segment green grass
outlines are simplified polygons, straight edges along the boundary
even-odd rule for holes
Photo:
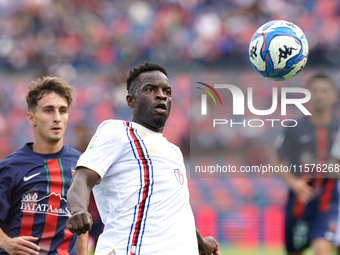
[[[221,255],[286,255],[286,253],[283,247],[282,248],[276,247],[277,248],[257,247],[251,247],[231,246],[221,245]],[[303,255],[312,255],[311,249],[307,249],[304,253]],[[336,254],[335,250],[332,254],[332,255],[336,255]]]
[[[249,247],[231,246],[221,245],[221,255],[285,255],[285,253],[283,249],[278,248],[274,248],[270,249],[265,247]]]
[[[276,247],[278,248],[258,247],[252,247],[254,248],[249,247],[233,246],[222,245],[220,246],[221,250],[221,255],[286,255],[286,253],[283,247],[282,248]],[[303,255],[312,255],[312,253],[310,249],[309,249],[305,251]],[[93,255],[94,252],[89,252],[88,255]],[[331,254],[333,255],[337,255],[335,251]]]

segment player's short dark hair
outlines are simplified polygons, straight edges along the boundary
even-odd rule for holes
[[[150,62],[144,62],[144,63],[135,68],[131,69],[129,75],[126,80],[127,88],[129,96],[130,95],[134,95],[136,91],[136,78],[142,73],[150,71],[159,71],[166,75],[168,78],[168,74],[165,68],[160,65],[156,63]]]
[[[307,87],[309,87],[314,83],[316,79],[322,79],[327,80],[334,90],[335,88],[335,87],[332,80],[331,79],[327,73],[321,71],[316,73],[315,73],[308,79],[307,83]]]
[[[74,89],[65,81],[57,77],[43,77],[32,81],[27,94],[26,99],[28,110],[34,110],[37,105],[39,100],[49,93],[54,92],[58,95],[66,99],[68,106],[71,106],[72,104],[74,93]]]

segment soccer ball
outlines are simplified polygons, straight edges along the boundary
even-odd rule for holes
[[[256,31],[251,40],[249,48],[249,54],[250,60],[253,66],[262,76],[275,81],[286,80],[293,77],[301,71],[307,62],[308,52],[308,43],[304,34],[300,28],[294,24],[290,22],[282,20],[274,20],[276,21],[271,21],[263,25]]]

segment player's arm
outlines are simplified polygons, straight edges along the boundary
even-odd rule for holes
[[[67,221],[66,225],[69,230],[73,233],[80,235],[85,233],[91,229],[93,223],[91,215],[88,212],[88,207],[90,199],[91,190],[98,181],[100,177],[97,173],[87,168],[83,167],[78,167],[72,179],[71,185],[69,189],[67,194],[67,198],[68,208],[71,214],[71,218]]]
[[[220,251],[218,242],[212,237],[211,236],[203,238],[202,237],[198,230],[196,228],[196,233],[198,244],[199,250],[199,254],[209,254],[213,253],[215,255],[220,255]]]
[[[0,164],[0,180],[6,180],[1,182],[0,189],[0,195],[1,193],[0,200],[0,248],[4,250],[9,254],[38,254],[40,247],[33,242],[39,239],[36,237],[28,236],[24,236],[11,238],[3,231],[1,227],[3,223],[7,217],[9,212],[11,208],[11,203],[12,197],[11,190],[17,188],[15,187],[13,188],[14,183],[13,176],[13,169],[7,165],[3,165],[3,160]]]
[[[19,237],[11,238],[5,234],[1,228],[0,229],[0,248],[1,248],[11,255],[17,254],[28,255],[38,255],[39,253],[40,247],[34,243],[33,242],[38,240],[38,238],[37,237],[27,236],[23,236]]]
[[[79,236],[78,237],[76,244],[76,255],[88,255],[88,232]]]
[[[296,142],[298,138],[295,134],[294,129],[286,128],[277,138],[275,142],[277,149],[272,156],[273,165],[277,166],[286,165],[283,161],[283,159],[292,157],[292,155],[296,150],[297,144]],[[308,184],[308,180],[304,178],[298,178],[295,174],[291,172],[280,171],[275,174],[284,181],[290,188],[298,199],[304,204],[308,203],[310,201],[314,198],[314,189]]]
[[[298,199],[303,203],[301,204],[306,204],[311,201],[314,197],[314,189],[308,183],[308,179],[302,178],[300,178],[289,172],[278,172],[277,175],[280,178],[287,184],[294,193]],[[282,159],[277,155],[276,154],[275,164],[278,165],[282,165],[284,164]]]

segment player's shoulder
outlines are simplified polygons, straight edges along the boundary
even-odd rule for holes
[[[303,133],[309,130],[312,130],[313,128],[312,124],[310,122],[306,116],[304,116],[286,123],[286,127],[284,128],[286,136],[287,135],[293,135],[298,134],[302,132]]]
[[[182,154],[180,147],[168,141],[168,142],[177,153]]]
[[[176,145],[171,142],[168,141],[169,144],[173,147],[175,148],[173,149],[180,150],[180,147]]]
[[[334,127],[339,127],[340,125],[340,118],[339,118],[335,116],[333,116],[331,125]]]
[[[21,148],[13,152],[6,157],[2,160],[0,162],[0,172],[1,170],[1,169],[10,168],[14,168],[15,165],[22,164],[23,162],[27,162],[25,163],[32,161],[32,160],[31,156],[26,153],[24,149],[24,147]]]
[[[73,156],[75,157],[79,157],[81,154],[82,153],[77,150],[67,145],[64,145],[65,150],[67,155]]]
[[[113,143],[122,142],[126,136],[125,134],[126,132],[126,125],[123,124],[128,122],[125,122],[127,121],[110,119],[111,120],[106,120],[101,123],[98,127],[95,134],[92,138],[89,144],[88,148],[92,148],[95,144],[100,143]]]
[[[287,125],[290,126],[289,124],[292,124],[293,127],[294,123],[297,125],[294,127],[300,127],[305,128],[312,127],[312,124],[311,124],[309,119],[308,116],[303,116],[301,117],[300,117],[295,120],[292,119],[290,123]]]
[[[127,122],[123,120],[109,119],[104,121],[98,126],[97,131],[98,132],[100,132],[104,130],[105,132],[112,131],[124,130],[125,128],[124,123],[126,123]]]

